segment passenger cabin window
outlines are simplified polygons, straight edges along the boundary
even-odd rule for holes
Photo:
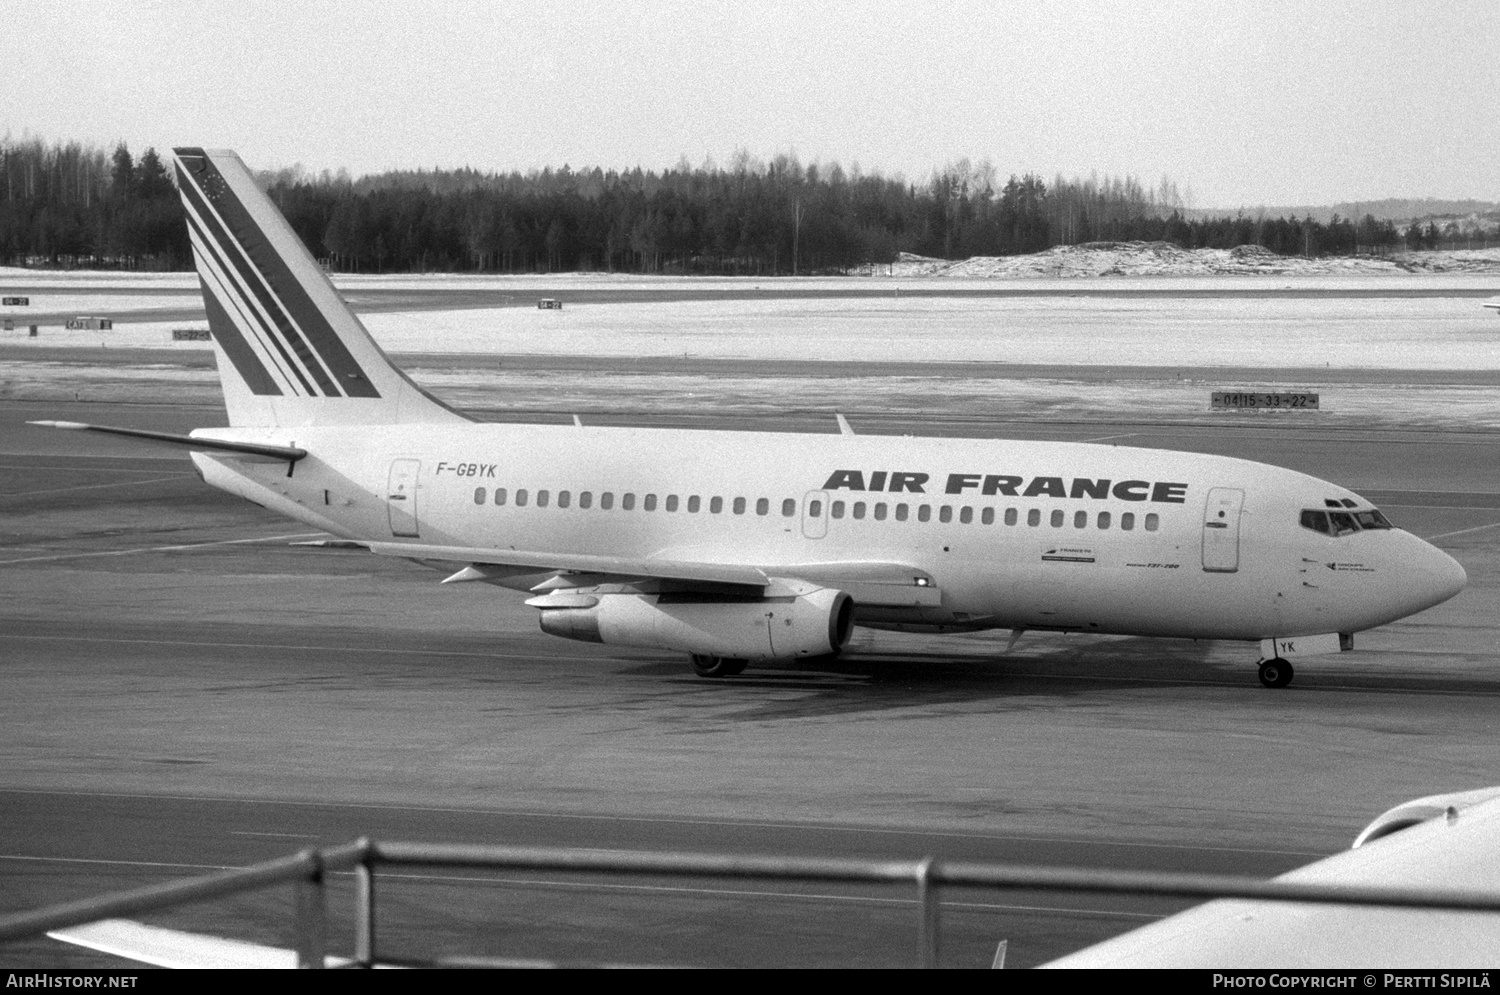
[[[1120,528],[1124,531],[1130,531],[1134,529],[1135,523],[1135,514],[1131,512],[1126,512],[1121,514],[1120,521]]]
[[[764,497],[757,499],[755,511],[758,516],[766,516],[769,512],[769,500]]]
[[[1027,522],[1028,527],[1035,527],[1040,525],[1041,517],[1040,509],[1028,509]]]
[[[528,499],[528,491],[525,489],[518,489],[515,493],[515,504],[518,506],[526,506]]]
[[[866,502],[855,502],[852,507],[852,517],[856,519],[864,519],[866,512]]]
[[[696,513],[700,510],[701,504],[700,496],[694,495],[688,498],[687,509],[688,513]]]
[[[907,521],[909,516],[909,506],[904,503],[898,503],[895,508],[895,519],[902,522]]]
[[[600,494],[599,506],[601,510],[610,510],[613,506],[614,500],[614,496],[612,492],[604,492]]]
[[[563,490],[558,493],[557,502],[557,506],[562,509],[570,508],[571,500],[571,494],[568,490]]]
[[[873,506],[873,515],[876,520],[885,520],[887,516],[888,507],[887,503],[879,502]]]
[[[1144,524],[1144,529],[1149,532],[1157,531],[1159,524],[1159,517],[1157,513],[1149,513],[1145,515]]]
[[[679,499],[677,495],[670,495],[666,498],[665,507],[666,512],[677,512],[679,504]]]
[[[830,516],[835,519],[843,519],[846,508],[845,501],[837,500],[830,503]]]
[[[960,523],[965,524],[973,523],[973,508],[969,506],[965,506],[960,509],[959,517]]]
[[[939,520],[943,523],[948,523],[952,521],[953,513],[951,506],[943,505],[939,511]]]
[[[643,510],[648,512],[656,510],[658,500],[656,494],[646,494],[643,500]]]
[[[1080,510],[1075,512],[1074,517],[1074,528],[1079,529],[1086,528],[1088,523],[1088,512]]]
[[[474,489],[474,503],[477,505],[483,505],[486,501],[486,489],[482,487]]]
[[[548,507],[550,495],[548,490],[541,490],[537,492],[536,499],[536,503],[537,507]]]
[[[985,507],[981,513],[981,522],[985,525],[992,525],[995,521],[995,510],[991,507]]]
[[[1018,511],[1014,508],[1007,508],[1004,515],[1004,524],[1008,526],[1013,526],[1017,524],[1018,518]]]
[[[782,503],[782,513],[783,517],[793,517],[796,513],[796,500],[792,498],[785,498]]]
[[[1050,523],[1053,528],[1060,528],[1064,523],[1065,513],[1060,509],[1055,509],[1051,512],[1050,519]]]
[[[507,488],[497,488],[494,493],[494,504],[497,506],[502,506],[506,504],[507,500]]]
[[[808,509],[807,513],[810,518],[819,518],[822,514],[822,501],[818,500],[811,500],[808,504]]]
[[[917,516],[919,521],[926,522],[931,519],[931,506],[925,504],[918,506]]]
[[[1111,512],[1100,512],[1098,516],[1098,528],[1102,530],[1106,530],[1110,528],[1111,524]]]
[[[635,493],[627,493],[622,496],[621,509],[628,511],[634,509],[636,498]]]
[[[579,494],[579,507],[582,509],[589,509],[592,505],[592,493],[586,491]]]
[[[723,508],[723,498],[716,496],[710,499],[710,512],[713,514],[718,514],[722,512]]]
[[[743,497],[737,497],[733,499],[732,510],[735,515],[743,515],[746,510],[746,499]]]

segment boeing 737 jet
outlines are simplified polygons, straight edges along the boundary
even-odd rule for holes
[[[231,426],[181,436],[75,423],[47,423],[185,444],[206,483],[382,554],[439,565],[453,582],[482,582],[526,592],[544,631],[564,638],[683,652],[703,677],[734,676],[750,663],[839,653],[856,625],[912,631],[1043,630],[1260,642],[1259,680],[1280,688],[1293,678],[1288,658],[1350,647],[1352,633],[1391,622],[1450,599],[1467,583],[1464,570],[1450,556],[1393,525],[1369,502],[1345,488],[1292,470],[1226,457],[1094,444],[861,436],[848,431],[828,435],[477,423],[430,396],[390,362],[235,154],[181,147],[174,160]]]

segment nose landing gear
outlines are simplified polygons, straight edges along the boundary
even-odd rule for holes
[[[1260,662],[1259,668],[1259,679],[1266,688],[1283,688],[1290,684],[1294,675],[1293,667],[1287,660],[1280,658],[1274,658]]]

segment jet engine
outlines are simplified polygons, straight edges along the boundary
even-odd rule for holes
[[[597,595],[559,594],[527,602],[541,609],[540,628],[547,633],[571,639],[617,645],[676,650],[697,656],[746,660],[785,659],[835,653],[847,643],[852,632],[853,601],[846,592],[820,588],[804,595],[743,600],[711,600],[712,596],[671,594],[651,595],[615,593]]]

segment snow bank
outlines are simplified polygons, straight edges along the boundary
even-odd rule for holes
[[[1330,276],[1397,275],[1413,273],[1500,273],[1500,249],[1407,252],[1385,257],[1369,256],[1310,258],[1281,256],[1259,246],[1243,245],[1228,249],[1183,249],[1168,242],[1098,242],[1056,247],[1044,252],[1022,256],[976,257],[956,262],[902,253],[896,263],[866,268],[871,273],[907,279],[933,277],[969,279],[1039,278],[1093,278],[1123,276]]]

